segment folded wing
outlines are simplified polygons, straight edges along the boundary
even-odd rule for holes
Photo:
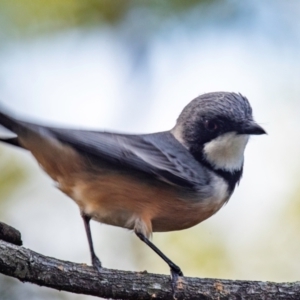
[[[170,132],[164,132],[146,135],[129,135],[104,132],[85,131],[79,130],[59,129],[51,128],[50,131],[59,141],[69,144],[80,152],[103,159],[111,163],[126,167],[126,168],[141,171],[156,177],[161,180],[176,185],[189,188],[194,188],[205,183],[205,171],[197,161],[193,157],[173,136]]]

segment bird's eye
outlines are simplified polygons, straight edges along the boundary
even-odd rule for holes
[[[218,128],[218,124],[216,122],[208,120],[205,120],[204,124],[206,129],[209,131],[216,131]]]

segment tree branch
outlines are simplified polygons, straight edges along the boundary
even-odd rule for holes
[[[21,246],[22,244],[21,235],[19,231],[12,227],[4,223],[0,222],[0,240],[3,240],[16,245]]]
[[[105,298],[120,299],[172,299],[172,295],[170,277],[164,275],[150,274],[146,272],[134,272],[104,269],[101,274],[97,273],[93,268],[84,264],[78,264],[44,256],[31,250],[0,240],[0,273],[17,278],[23,282],[29,282],[43,286],[75,293],[97,296]],[[179,283],[176,295],[177,299],[280,299],[300,299],[300,283],[279,283],[248,281],[239,281],[212,279],[204,279],[184,277]]]

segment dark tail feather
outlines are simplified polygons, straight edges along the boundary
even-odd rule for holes
[[[8,116],[8,115],[1,112],[0,113],[0,125],[1,125],[13,132],[17,134],[18,134],[21,129],[22,131],[22,127],[21,122],[20,122],[12,117]]]
[[[2,108],[1,104],[0,107],[0,125],[17,135],[17,137],[8,137],[2,136],[2,138],[0,133],[0,142],[2,142],[16,146],[24,148],[23,142],[19,143],[19,138],[21,141],[26,139],[32,137],[32,135],[42,135],[46,134],[46,127],[19,120],[11,116],[11,114],[6,112],[6,110]]]
[[[22,122],[15,119],[7,114],[4,113],[0,111],[0,125],[1,125],[14,133],[18,135],[22,133],[22,131],[26,130],[26,128],[22,123]],[[3,142],[12,145],[20,147],[22,147],[19,142],[17,137],[9,138],[5,138],[0,136],[0,142]],[[2,110],[2,108],[0,105],[0,110]]]
[[[0,142],[1,142],[12,145],[14,146],[23,148],[20,144],[18,140],[18,138],[12,138],[4,139],[0,138]]]

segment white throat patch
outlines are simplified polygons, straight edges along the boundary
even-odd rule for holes
[[[205,157],[208,162],[212,164],[215,168],[224,170],[232,172],[236,170],[240,170],[243,164],[244,158],[244,151],[248,141],[250,135],[239,135],[234,132],[230,132],[220,136],[205,144],[203,151]]]

